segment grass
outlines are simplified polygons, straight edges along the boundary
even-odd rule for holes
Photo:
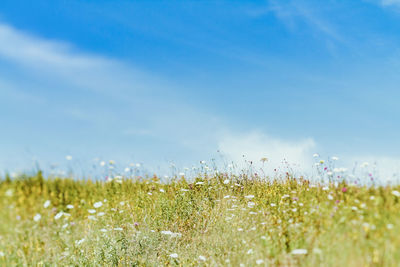
[[[107,182],[61,178],[43,178],[40,172],[33,176],[25,176],[14,179],[1,179],[0,187],[0,266],[222,266],[398,266],[400,261],[400,188],[391,186],[368,187],[350,186],[344,182],[337,185],[312,185],[306,180],[290,177],[272,182],[220,174],[209,177],[200,176],[190,183],[183,178],[161,184],[157,177],[137,180],[115,180]]]

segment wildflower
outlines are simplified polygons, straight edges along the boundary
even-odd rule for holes
[[[43,205],[44,208],[48,208],[49,207],[51,203],[50,200],[46,200]]]
[[[295,249],[291,251],[291,254],[296,255],[304,255],[308,253],[307,249]]]
[[[89,215],[88,218],[89,220],[93,220],[96,221],[97,219],[95,216],[91,215]]]
[[[6,196],[8,197],[12,197],[13,195],[13,190],[12,189],[8,189],[5,193]]]
[[[393,224],[387,224],[386,228],[387,226],[387,230],[388,228],[389,230],[393,229],[394,225],[393,227]]]
[[[159,189],[160,192],[164,193],[166,191],[163,189]]]
[[[112,165],[116,164],[115,163],[115,161],[113,160],[109,160],[109,164]]]
[[[104,216],[105,214],[105,212],[100,212],[96,215],[99,216]]]
[[[67,158],[65,159],[69,161],[72,160],[72,156],[68,155],[64,158]]]
[[[105,166],[106,162],[105,164],[105,161],[101,161],[100,164],[100,166]]]
[[[319,162],[320,164],[324,164],[325,161],[324,160],[320,160]]]
[[[270,205],[271,207],[275,207],[277,205],[275,203],[271,203]]]
[[[136,167],[138,168],[142,165],[140,163],[136,163]]]
[[[85,238],[81,238],[83,239],[77,240],[76,239],[75,244],[78,245],[82,244],[85,240]]]
[[[177,175],[181,176],[185,176],[185,173],[181,172]]]
[[[253,199],[254,197],[254,195],[248,195],[244,197],[248,199]]]
[[[197,182],[196,185],[203,185],[205,183],[203,182]]]
[[[123,170],[126,172],[130,172],[132,170],[128,167]]]
[[[264,262],[265,261],[261,259],[257,259],[259,260],[256,260],[256,264],[259,265],[263,264]]]
[[[178,254],[177,253],[173,253],[169,255],[169,257],[174,258],[178,258]]]
[[[201,255],[198,257],[200,261],[206,261],[206,257]]]
[[[348,189],[345,187],[343,187],[342,190],[343,193],[347,192]]]
[[[63,212],[61,211],[57,213],[54,217],[55,221],[56,220],[60,219],[63,215]]]
[[[203,160],[199,162],[201,163],[199,164],[205,164],[207,162]]]
[[[96,210],[92,209],[90,209],[87,211],[91,214],[97,213],[96,212]]]
[[[122,200],[119,204],[122,206],[126,205],[125,204],[124,200],[123,202]]]
[[[69,224],[67,223],[63,225],[62,227],[64,230],[67,226],[68,227]]]
[[[68,209],[73,209],[75,207],[73,205],[69,204],[65,207]]]
[[[169,231],[161,231],[161,234],[168,235],[172,237],[180,237],[183,235],[180,233],[176,233]]]
[[[119,227],[114,228],[115,231],[123,231],[123,228]]]
[[[150,192],[146,193],[149,195],[152,195],[152,193]]]
[[[241,228],[236,229],[240,232],[244,230]]]
[[[330,200],[333,200],[334,199],[332,195],[328,195],[328,197],[326,197]]]
[[[393,190],[392,193],[394,196],[399,197],[400,197],[400,192],[395,190]]]
[[[315,153],[316,154],[313,154],[314,159],[315,158],[319,157],[319,154]]]
[[[0,252],[0,257],[4,257],[5,255],[5,253],[1,251]]]
[[[334,155],[331,159],[335,161],[339,160],[339,158],[335,156]]]
[[[93,208],[100,208],[103,204],[100,200],[99,202],[95,202],[93,206],[95,207]]]
[[[38,213],[33,217],[33,219],[36,223],[37,222],[41,219],[42,216]]]
[[[247,254],[253,254],[253,249],[249,249],[247,252]]]
[[[109,230],[103,228],[101,229],[99,230],[104,233],[108,231]]]
[[[225,184],[229,184],[230,182],[230,180],[228,179],[226,179],[222,182]]]

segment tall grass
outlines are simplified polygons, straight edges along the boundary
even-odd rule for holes
[[[182,178],[161,184],[157,177],[145,179],[116,179],[110,182],[75,180],[67,178],[44,178],[40,172],[35,175],[0,180],[0,265],[9,266],[173,266],[378,266],[399,266],[400,259],[400,188],[391,186],[351,186],[345,183],[325,185],[311,184],[308,180],[294,178],[288,175],[285,179],[272,181],[221,174],[210,176],[199,175],[192,183]]]

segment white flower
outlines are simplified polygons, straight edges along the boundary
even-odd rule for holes
[[[62,227],[64,230],[67,226],[68,227],[69,224],[67,223],[63,225]]]
[[[203,182],[197,182],[196,185],[203,185],[205,183]]]
[[[244,197],[248,199],[253,199],[254,197],[254,195],[248,195]]]
[[[181,176],[185,176],[185,173],[181,172],[177,175]]]
[[[105,164],[105,161],[101,161],[100,164],[100,166],[105,166],[106,162]]]
[[[75,207],[73,205],[69,204],[65,207],[68,209],[73,209]]]
[[[277,205],[275,203],[271,203],[270,205],[271,207],[275,207]]]
[[[50,200],[46,200],[43,205],[44,208],[48,208],[50,206],[51,202]]]
[[[400,192],[395,190],[393,190],[392,193],[394,196],[399,197],[400,197]]]
[[[131,170],[131,169],[127,167],[127,168],[124,169],[125,172],[130,172]]]
[[[307,249],[295,249],[291,251],[291,254],[296,255],[304,255],[308,253]]]
[[[389,229],[393,229],[394,226],[392,225],[394,224],[387,224],[386,228],[387,226],[387,229],[391,230]]]
[[[150,192],[146,193],[149,195],[152,195],[152,193]]]
[[[103,204],[100,200],[99,202],[95,202],[93,206],[95,207],[93,208],[100,208]]]
[[[201,255],[198,257],[200,261],[206,261],[206,257]]]
[[[180,233],[175,233],[168,230],[169,231],[162,231],[159,233],[166,235],[168,235],[172,237],[180,237],[183,235]]]
[[[0,252],[0,257],[4,257],[5,255],[5,253],[1,251]]]
[[[41,219],[42,216],[38,213],[39,214],[36,214],[33,218],[34,221],[37,222]]]
[[[114,229],[114,230],[119,231],[123,231],[123,228],[119,227],[115,228]]]
[[[76,239],[75,244],[78,245],[82,244],[85,240],[85,238],[81,238],[83,239],[77,240]]]
[[[244,230],[241,228],[236,229],[240,232]]]
[[[253,254],[253,249],[249,249],[247,252],[247,254]]]
[[[107,232],[107,229],[102,228],[102,229],[99,230],[104,233]]]
[[[314,159],[315,158],[319,157],[319,154],[315,153],[316,154],[313,154]]]
[[[174,258],[178,258],[178,254],[177,253],[173,253],[169,255],[169,257]]]
[[[334,199],[332,195],[328,195],[328,199],[331,200],[333,200]]]
[[[99,216],[104,216],[105,214],[105,212],[100,212],[96,215]]]
[[[67,158],[65,159],[69,161],[72,160],[72,156],[68,155],[64,158]]]
[[[334,155],[331,159],[335,161],[339,160],[339,158],[335,156]]]
[[[8,189],[5,193],[6,196],[8,197],[12,197],[13,195],[13,189]]]
[[[225,184],[229,184],[231,182],[229,181],[231,180],[227,179],[222,182]]]
[[[122,200],[119,204],[122,206],[126,205],[125,204],[124,200],[123,202]]]
[[[97,213],[96,212],[96,210],[92,209],[90,209],[87,211],[91,214]]]
[[[164,193],[166,191],[163,189],[159,189],[160,192]]]
[[[140,163],[136,163],[136,167],[140,168],[139,167],[142,165]]]
[[[263,264],[264,262],[264,260],[260,259],[258,260],[256,260],[256,264],[259,265]]]
[[[61,211],[57,213],[54,217],[55,221],[56,220],[60,219],[63,215],[63,212]]]
[[[95,216],[91,215],[89,215],[88,218],[89,220],[93,220],[96,221],[97,219]]]

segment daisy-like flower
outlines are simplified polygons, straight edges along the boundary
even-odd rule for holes
[[[201,255],[197,258],[201,261],[206,261],[206,257]]]
[[[69,204],[65,207],[68,209],[73,209],[75,207],[73,205]]]
[[[92,209],[90,209],[87,211],[91,214],[97,213],[96,212],[96,210]]]
[[[244,197],[247,199],[253,199],[254,197],[254,195],[248,195]]]
[[[81,238],[83,239],[77,240],[76,239],[75,244],[78,245],[82,244],[85,240],[85,238]]]
[[[228,179],[226,179],[222,182],[225,184],[229,184],[230,182],[230,180]]]
[[[50,206],[51,202],[50,200],[46,200],[43,205],[44,208],[48,208]]]
[[[257,259],[259,260],[256,260],[256,264],[259,265],[263,264],[264,262],[265,261],[261,259]]]
[[[55,221],[56,220],[60,219],[63,215],[63,212],[61,211],[57,213],[54,217]]]
[[[392,193],[394,196],[399,197],[400,197],[400,192],[396,190],[393,190]]]
[[[169,255],[169,257],[174,258],[178,258],[178,254],[177,253],[173,253]]]
[[[304,255],[308,253],[307,249],[295,249],[291,251],[291,254],[296,255]]]
[[[36,223],[37,222],[41,219],[42,216],[38,213],[33,217],[33,219]]]
[[[103,204],[100,200],[99,202],[95,202],[93,206],[95,207],[93,208],[100,208]]]

